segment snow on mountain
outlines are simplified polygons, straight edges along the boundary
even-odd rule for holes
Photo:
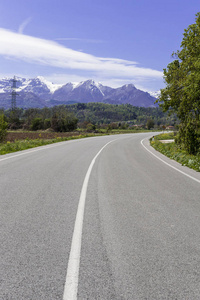
[[[150,107],[155,107],[156,94],[152,94],[139,90],[132,84],[128,84],[118,88],[113,88],[103,85],[92,80],[83,81],[79,83],[54,84],[47,80],[41,76],[32,79],[28,79],[17,77],[17,89],[18,95],[17,100],[19,107],[40,107],[79,102],[83,103],[94,102],[100,102],[114,104],[130,104],[135,106]],[[0,80],[0,106],[5,107],[5,99],[12,92],[12,78],[4,78]]]
[[[161,91],[160,93],[160,90],[153,92],[149,92],[149,93],[151,96],[156,98],[157,99],[160,95]]]
[[[3,78],[1,79],[0,80],[0,93],[5,93],[10,91],[11,89],[11,78]]]
[[[31,80],[29,79],[27,80],[23,78],[19,78],[18,80],[17,78],[17,85],[16,83],[17,87],[16,91],[19,92],[25,89],[31,82]]]
[[[47,86],[51,94],[52,92],[52,95],[55,91],[63,86],[62,84],[53,84],[52,82],[48,81],[43,77],[41,76],[36,77],[43,83]]]
[[[68,101],[69,96],[72,91],[76,88],[77,84],[72,83],[68,83],[55,90],[55,91],[52,96],[54,100],[61,101],[66,100],[64,101]],[[66,98],[67,96],[67,100]]]
[[[43,88],[46,92],[48,92],[52,94],[59,88],[62,87],[62,84],[53,84],[52,82],[48,81],[43,77],[42,76],[38,76],[38,77],[31,79],[27,79],[19,77],[16,77],[17,83],[16,82],[17,87],[16,91],[19,92],[23,90],[29,92],[35,92],[36,94],[41,92]],[[0,93],[10,92],[12,87],[12,78],[4,78],[0,80]]]
[[[93,91],[97,90],[96,91],[98,90],[102,95],[103,97],[104,95],[104,94],[101,89],[102,87],[103,86],[99,83],[95,82],[95,81],[90,79],[90,80],[80,82],[75,88],[80,88],[80,87],[93,92]]]

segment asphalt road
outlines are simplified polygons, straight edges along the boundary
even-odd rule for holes
[[[1,236],[0,245],[0,300],[47,300],[64,299],[63,293],[66,287],[66,274],[68,274],[70,255],[78,205],[85,176],[94,157],[101,150],[92,167],[86,191],[84,216],[81,237],[82,242],[78,270],[77,296],[68,300],[80,299],[123,300],[163,299],[200,300],[200,174],[164,157],[149,147],[147,138],[151,134],[128,134],[130,135],[109,136],[70,141],[6,155],[0,157],[0,229]]]

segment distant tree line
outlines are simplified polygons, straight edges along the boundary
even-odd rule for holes
[[[177,123],[177,119],[175,115],[171,115],[170,117],[159,108],[151,108],[135,107],[129,104],[122,105],[118,105],[99,103],[78,103],[70,105],[61,105],[50,108],[32,108],[26,109],[18,108],[14,111],[8,110],[2,110],[2,115],[3,113],[9,129],[40,130],[44,130],[51,129],[52,131],[63,132],[76,130],[77,127],[86,128],[89,130],[94,130],[98,127],[99,128],[107,126],[111,129],[121,128],[122,129],[136,125],[146,127],[150,129],[155,126],[159,127],[161,125],[174,125]]]
[[[3,114],[6,121],[8,125],[8,129],[14,130],[19,129],[36,131],[37,130],[45,130],[50,129],[56,132],[63,132],[72,131],[77,128],[78,119],[75,117],[74,113],[69,110],[66,106],[56,106],[52,108],[45,107],[41,109],[37,108],[31,108],[27,109],[17,108],[15,111],[7,110],[1,112],[1,116]]]
[[[149,127],[164,125],[174,125],[178,122],[175,114],[171,115],[170,117],[159,108],[151,108],[135,107],[129,104],[122,105],[118,105],[98,103],[89,103],[87,104],[81,103],[70,105],[63,105],[55,106],[52,108],[31,108],[27,109],[17,108],[15,112],[8,110],[2,111],[5,116],[5,121],[7,122],[10,129],[39,130],[45,130],[51,128],[52,130],[61,132],[74,130],[78,127],[85,127],[87,123],[91,126],[97,126],[112,125],[112,127],[127,127],[133,125],[145,126]]]
[[[101,125],[110,124],[118,122],[120,125],[125,123],[129,125],[142,125],[146,126],[148,121],[151,120],[153,121],[154,125],[160,126],[161,125],[175,125],[177,121],[175,114],[170,116],[170,117],[159,108],[152,108],[136,107],[129,104],[121,105],[108,104],[100,103],[76,103],[78,104],[69,105],[69,109],[74,113],[76,117],[79,121],[79,124],[83,124],[85,122],[89,122],[95,125]]]

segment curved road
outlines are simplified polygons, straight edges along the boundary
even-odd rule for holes
[[[104,300],[146,300],[168,299],[193,300],[200,299],[200,174],[164,157],[149,146],[148,139],[151,134],[144,133],[90,138],[65,142],[6,155],[0,157],[0,228],[1,232],[0,249],[0,300],[54,300],[58,299],[71,300],[99,299]],[[79,253],[80,246],[80,258],[74,257],[75,252]],[[80,204],[80,215],[76,211]],[[74,229],[76,223],[78,230]]]

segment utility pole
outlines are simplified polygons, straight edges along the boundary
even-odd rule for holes
[[[16,110],[16,96],[18,95],[16,91],[17,87],[16,83],[17,83],[16,77],[14,76],[15,77],[11,80],[12,82],[12,90],[11,94],[12,98],[11,103],[11,108],[12,112],[15,112]]]

